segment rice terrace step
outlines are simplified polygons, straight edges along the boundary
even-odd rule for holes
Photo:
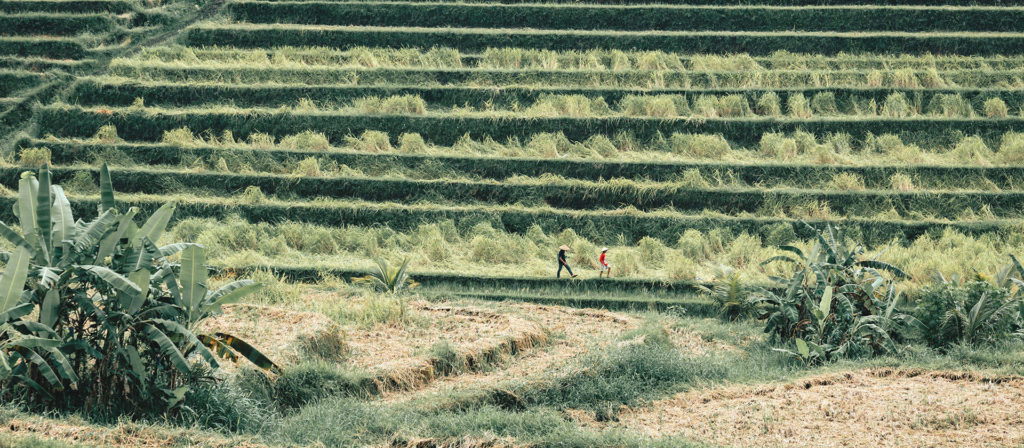
[[[1024,373],[1024,114],[1024,0],[0,0],[0,437],[0,446],[501,447],[1022,446],[1020,387]]]

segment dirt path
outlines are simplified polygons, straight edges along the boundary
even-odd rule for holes
[[[760,386],[740,386],[688,392],[623,414],[613,426],[635,430],[651,436],[678,435],[718,444],[741,447],[816,446],[849,447],[986,447],[1019,446],[1024,442],[1024,377],[987,378],[969,374],[883,369],[822,376],[782,385]]]

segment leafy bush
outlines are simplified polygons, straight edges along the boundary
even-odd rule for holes
[[[734,270],[723,266],[716,273],[715,279],[711,288],[703,285],[697,285],[698,289],[710,296],[719,308],[720,317],[732,321],[758,316],[759,310],[754,302],[749,300],[750,288],[744,284],[738,273]]]
[[[783,291],[779,293],[763,287],[751,297],[752,305],[761,308],[759,319],[766,321],[765,331],[778,341],[795,343],[795,350],[778,349],[809,363],[820,362],[849,357],[869,356],[897,351],[896,339],[919,324],[911,316],[898,312],[896,308],[902,296],[896,292],[895,280],[908,277],[900,268],[874,259],[862,260],[863,247],[859,245],[851,247],[842,230],[831,225],[818,235],[816,244],[807,254],[792,245],[779,248],[796,256],[781,255],[770,258],[763,263],[784,262],[793,264],[797,270],[790,279],[772,277]],[[885,276],[880,271],[887,271],[894,279]]]
[[[34,147],[30,148],[23,148],[19,153],[19,163],[23,166],[35,168],[50,164],[51,156],[51,150],[46,147]]]
[[[69,202],[60,186],[51,185],[49,169],[42,167],[37,178],[28,171],[21,176],[15,214],[20,224],[20,232],[0,223],[0,232],[17,249],[3,255],[8,262],[0,284],[0,398],[18,397],[34,408],[85,410],[104,415],[128,414],[159,414],[178,406],[193,385],[190,358],[216,369],[218,356],[234,359],[244,356],[263,368],[277,369],[271,361],[243,341],[224,333],[199,333],[199,323],[220,311],[221,305],[239,300],[260,286],[248,280],[232,282],[215,291],[206,290],[207,270],[203,248],[194,244],[176,243],[158,247],[154,244],[164,232],[175,207],[167,203],[148,218],[140,228],[134,221],[137,209],[133,208],[124,213],[116,210],[109,172],[104,165],[101,170],[101,204],[98,217],[90,221],[74,220]],[[172,264],[166,257],[181,253],[181,264]]]
[[[971,344],[996,342],[1011,337],[1020,325],[1021,298],[1008,288],[995,285],[986,281],[976,280],[967,282],[941,281],[927,287],[917,301],[912,314],[923,324],[925,342],[934,347],[947,348],[956,344]]]

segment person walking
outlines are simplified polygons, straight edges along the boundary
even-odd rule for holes
[[[558,258],[558,270],[556,274],[556,278],[560,278],[561,270],[562,272],[563,267],[568,271],[569,275],[573,278],[578,277],[572,271],[566,260],[566,252],[571,250],[567,245],[562,245],[559,247]]]
[[[607,247],[603,247],[601,250],[601,253],[599,257],[599,266],[600,271],[599,274],[599,279],[601,276],[606,274],[606,278],[610,278],[611,269],[606,259]]]

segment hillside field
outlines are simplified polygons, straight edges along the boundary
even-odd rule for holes
[[[380,447],[775,447],[780,446],[1011,447],[1024,445],[1024,251],[1024,0],[0,0],[0,405],[0,447]]]

